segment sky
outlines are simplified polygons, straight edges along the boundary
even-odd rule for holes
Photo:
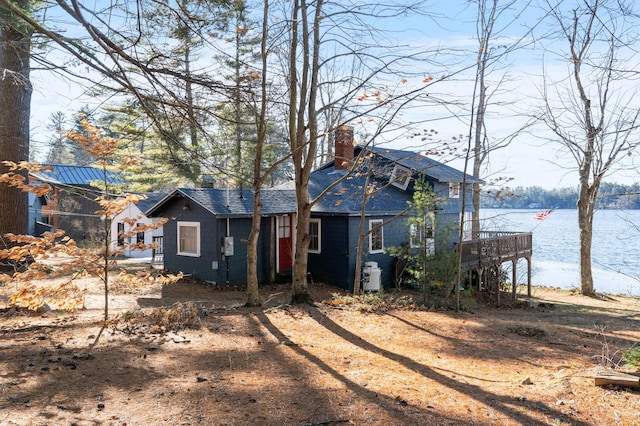
[[[527,119],[527,111],[534,111],[541,106],[541,74],[543,57],[547,75],[553,78],[563,78],[567,72],[566,64],[557,61],[548,52],[544,54],[540,43],[536,43],[535,48],[517,51],[505,60],[505,67],[489,75],[489,88],[508,69],[510,81],[500,86],[505,91],[495,99],[509,105],[503,106],[490,106],[491,112],[487,120],[487,128],[491,136],[497,138],[504,137],[518,130]],[[557,145],[549,143],[543,138],[549,134],[543,126],[536,126],[519,136],[507,147],[491,154],[489,178],[499,176],[509,178],[508,186],[538,186],[549,189],[556,187],[575,187],[578,183],[574,160],[561,155]],[[400,42],[414,45],[455,47],[460,52],[472,52],[476,47],[474,9],[468,6],[469,2],[462,0],[424,2],[435,19],[425,17],[405,18],[389,25],[394,28]],[[96,108],[100,106],[95,99],[84,95],[80,86],[35,69],[32,73],[33,86],[31,126],[33,145],[40,161],[47,152],[47,141],[51,133],[46,129],[50,114],[56,111],[64,111],[69,117],[86,104]],[[412,114],[419,120],[427,120],[427,126],[437,129],[442,140],[469,133],[469,126],[464,117],[441,119],[449,113],[430,108],[416,108],[406,113],[404,119],[411,121]],[[503,30],[500,43],[511,43],[539,21],[539,10],[533,9],[529,13],[522,15],[519,21]],[[470,81],[456,80],[434,88],[439,92],[451,93],[452,97],[468,103],[473,87]],[[604,180],[628,184],[637,181],[639,162],[633,157],[629,157],[631,169]],[[416,139],[398,138],[389,142],[390,147],[403,149],[417,149]],[[455,61],[467,65],[475,58],[473,54],[459,54]],[[452,71],[445,68],[425,67],[425,75],[431,72],[444,73]],[[452,160],[450,164],[459,169],[463,168],[463,160]],[[534,36],[541,34],[549,28],[541,25],[535,32]]]

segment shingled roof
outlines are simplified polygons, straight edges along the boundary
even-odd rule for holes
[[[357,176],[350,175],[339,183],[323,196],[312,208],[312,212],[325,214],[360,215],[362,211],[363,191],[367,183],[365,175]],[[380,184],[368,198],[365,208],[367,214],[396,214],[407,207],[407,202],[411,200],[411,195],[392,186]],[[329,169],[321,169],[312,173],[309,185],[309,192],[312,199],[316,197],[329,186],[345,175],[346,171]],[[367,184],[376,186],[376,183],[370,180]]]
[[[352,174],[345,177],[347,171],[334,169],[332,162],[311,173],[309,181],[309,196],[314,199],[329,187],[340,179],[345,178],[313,205],[312,212],[316,214],[333,215],[360,215],[362,211],[363,192],[367,180],[364,175]],[[215,215],[223,218],[244,217],[251,217],[253,213],[253,193],[250,189],[245,191],[205,188],[180,188],[167,195],[147,211],[147,215],[154,215],[168,199],[178,197],[189,198]],[[462,182],[464,173],[449,166],[415,152],[375,147],[366,149],[384,159],[430,177],[439,182]],[[380,183],[379,188],[367,200],[365,213],[384,215],[397,214],[407,208],[409,202],[412,198],[411,194],[394,186]],[[292,213],[296,212],[295,182],[291,181],[272,189],[262,190],[262,215],[266,216]],[[481,181],[466,174],[466,180],[469,184]],[[356,152],[360,152],[364,147],[356,147]]]
[[[464,173],[443,163],[416,152],[388,148],[374,147],[365,147],[359,146],[354,150],[357,156],[363,148],[387,160],[417,172],[422,173],[440,182],[444,183],[448,182],[459,183],[463,182]],[[476,183],[483,183],[483,181],[475,178],[467,173],[465,182],[471,184]]]
[[[159,201],[164,198],[166,194],[160,193],[145,193],[147,198],[139,200],[136,205],[141,212],[145,212],[155,205]]]
[[[253,213],[253,190],[233,190],[206,188],[178,188],[168,194],[145,212],[148,216],[157,213],[166,202],[173,198],[186,198],[198,204],[218,217],[225,218],[251,217]],[[262,211],[262,216],[269,216],[296,212],[295,190],[275,190],[267,189],[261,191]]]

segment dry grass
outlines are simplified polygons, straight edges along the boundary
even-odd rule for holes
[[[593,376],[603,364],[618,363],[623,351],[640,340],[638,300],[621,298],[595,299],[553,290],[536,290],[536,300],[545,302],[544,307],[498,308],[479,302],[471,311],[458,313],[449,310],[427,311],[403,298],[402,303],[348,303],[348,298],[331,297],[337,290],[320,286],[312,288],[313,299],[330,301],[312,306],[289,307],[287,287],[265,287],[261,293],[268,302],[262,309],[243,308],[244,294],[233,289],[214,289],[197,281],[113,295],[113,306],[119,318],[95,340],[100,330],[99,290],[89,287],[88,309],[73,315],[50,312],[42,316],[27,316],[8,310],[0,318],[0,424],[39,425],[248,425],[617,425],[640,425],[640,393],[626,389],[594,387]]]

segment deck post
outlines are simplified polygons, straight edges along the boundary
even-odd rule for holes
[[[513,258],[512,263],[512,301],[516,301],[517,280],[516,282],[517,272],[517,260]]]
[[[495,286],[496,291],[497,305],[500,305],[500,291],[501,293],[500,284],[500,277],[501,279],[499,272],[494,269],[491,268],[489,269],[492,276],[495,272],[497,274],[496,275],[492,281]]]
[[[527,282],[528,287],[527,289],[528,297],[531,298],[531,281],[532,273],[531,260],[531,256],[528,256],[527,259],[528,269],[527,273],[528,283]]]

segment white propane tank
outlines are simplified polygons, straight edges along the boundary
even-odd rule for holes
[[[365,262],[365,266],[363,270],[363,291],[379,291],[381,288],[381,270],[378,266],[378,262]]]

